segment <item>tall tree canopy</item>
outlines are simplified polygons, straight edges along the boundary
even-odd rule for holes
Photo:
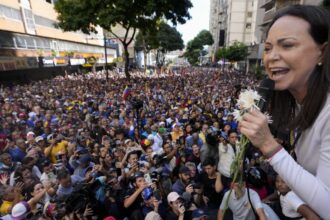
[[[216,54],[216,57],[218,60],[223,58],[232,62],[235,62],[246,59],[246,58],[248,55],[248,46],[241,42],[235,41],[233,44],[227,47],[219,48]]]
[[[184,24],[190,17],[188,10],[193,6],[190,0],[115,0],[58,0],[55,5],[55,8],[58,13],[58,26],[65,31],[75,31],[80,30],[85,33],[96,32],[96,26],[100,26],[111,33],[120,40],[124,48],[125,58],[125,72],[127,77],[129,78],[128,67],[129,61],[128,46],[133,40],[137,29],[139,29],[143,32],[157,28],[157,22],[161,17],[171,21],[175,25],[178,23]],[[117,36],[112,30],[115,25],[119,25],[124,28],[125,32],[124,36]]]
[[[197,36],[192,40],[187,43],[186,51],[185,51],[184,55],[188,60],[190,64],[195,65],[196,65],[198,61],[201,56],[205,55],[204,46],[208,45],[212,45],[214,42],[213,38],[210,32],[206,30],[201,30],[203,31],[199,32]]]

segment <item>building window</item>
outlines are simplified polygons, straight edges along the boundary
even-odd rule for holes
[[[50,0],[46,0],[46,2],[51,4],[53,2]]]
[[[247,17],[250,18],[252,17],[252,12],[247,12]]]
[[[251,29],[252,26],[251,23],[246,23],[246,29]]]
[[[33,14],[31,10],[29,9],[23,8],[23,14],[25,25],[26,25],[27,33],[34,34],[35,34],[35,24]]]
[[[19,10],[9,7],[3,6],[5,5],[0,5],[0,15],[2,15],[7,18],[18,20],[20,20],[21,22],[22,18]]]

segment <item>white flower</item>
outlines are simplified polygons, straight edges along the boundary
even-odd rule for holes
[[[234,119],[239,122],[242,121],[243,117],[243,115],[242,115],[240,110],[235,109],[233,112]]]
[[[239,105],[241,110],[246,109],[244,110],[250,109],[253,107],[259,109],[257,105],[255,104],[258,103],[260,101],[261,97],[256,91],[252,90],[246,90],[239,95],[238,104]]]
[[[273,121],[271,117],[267,111],[266,113],[263,114],[266,116],[266,117],[269,124],[271,124]]]

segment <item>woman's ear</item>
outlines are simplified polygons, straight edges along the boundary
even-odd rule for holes
[[[325,57],[325,54],[328,46],[328,42],[324,42],[320,47],[321,55],[318,62],[318,65],[322,65],[323,64],[325,60],[324,61]]]

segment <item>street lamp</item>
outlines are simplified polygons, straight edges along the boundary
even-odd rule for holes
[[[106,80],[108,80],[108,76],[107,65],[107,48],[106,47],[107,43],[107,39],[105,33],[104,34],[104,47],[105,61],[105,68],[104,69],[106,73]]]

